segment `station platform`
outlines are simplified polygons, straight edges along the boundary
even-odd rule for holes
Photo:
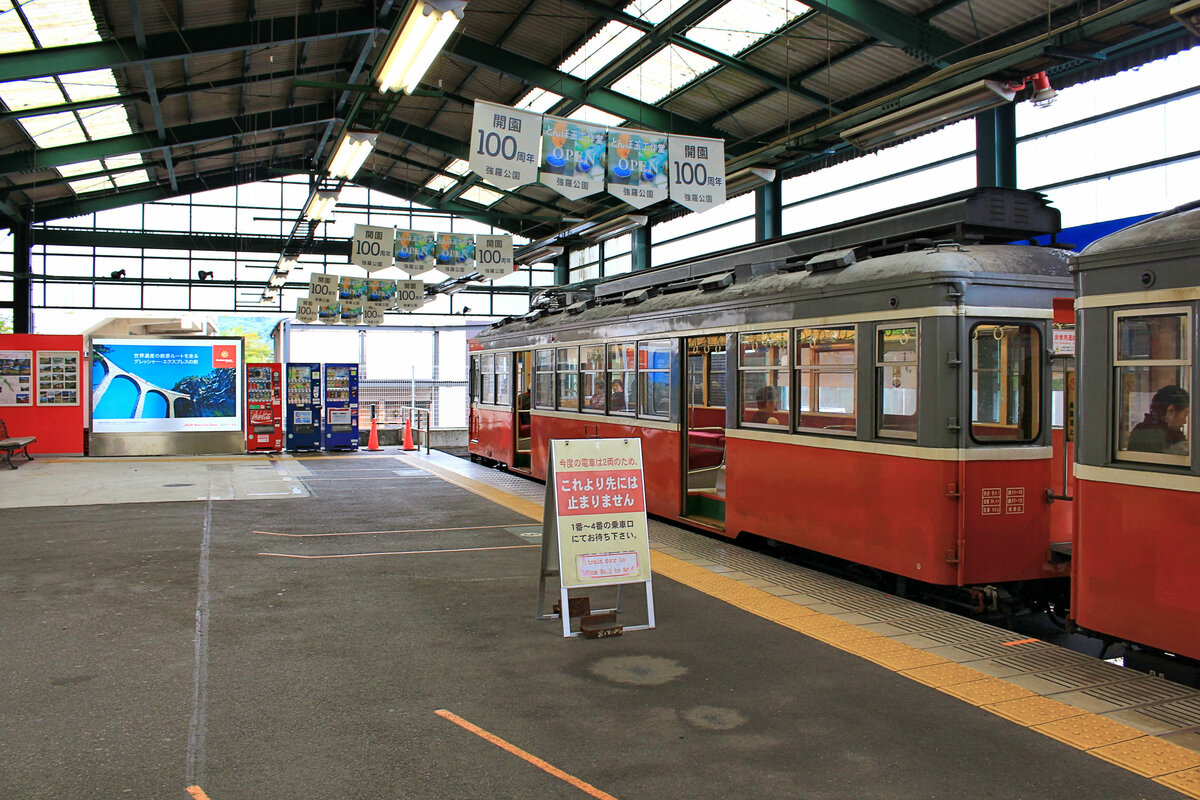
[[[0,474],[0,641],[0,798],[207,798],[214,800],[433,798],[965,798],[1200,798],[1200,692],[986,624],[893,597],[658,521],[650,522],[656,628],[600,639],[564,638],[558,620],[536,620],[543,485],[449,455],[388,449],[369,453],[194,458],[38,459]],[[628,625],[643,610],[630,603]]]

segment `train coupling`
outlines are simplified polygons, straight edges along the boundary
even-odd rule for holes
[[[970,596],[975,605],[975,613],[995,612],[1003,610],[1007,612],[1014,599],[1012,595],[1002,587],[988,585],[971,587],[968,590]]]

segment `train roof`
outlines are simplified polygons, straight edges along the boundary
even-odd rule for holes
[[[1200,239],[1200,201],[1196,201],[1141,221],[1095,241],[1079,254],[1085,262],[1089,257],[1138,248],[1168,245],[1184,241]]]
[[[781,269],[769,264],[770,271],[757,271],[753,265],[744,265],[728,272],[653,290],[638,290],[600,302],[593,299],[578,300],[567,308],[538,308],[521,318],[503,321],[478,335],[480,341],[524,333],[535,334],[562,326],[581,327],[637,316],[675,316],[709,307],[761,306],[784,301],[819,301],[852,295],[881,294],[899,287],[958,281],[1060,289],[1069,288],[1069,252],[1061,249],[1020,245],[962,245],[952,244],[858,260],[848,250],[813,258],[807,267]]]

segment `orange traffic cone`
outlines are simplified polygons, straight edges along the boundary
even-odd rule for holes
[[[377,451],[381,450],[378,441],[378,437],[377,424],[376,420],[372,417],[367,449],[369,451]]]
[[[405,421],[403,444],[402,449],[406,451],[411,451],[419,449],[414,445],[411,424],[411,418],[406,418]]]

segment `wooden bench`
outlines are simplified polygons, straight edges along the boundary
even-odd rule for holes
[[[18,466],[12,462],[12,456],[18,452],[22,452],[28,461],[34,459],[28,452],[28,445],[36,441],[36,437],[30,436],[10,437],[4,421],[0,418],[0,451],[3,455],[4,461],[14,470]]]

